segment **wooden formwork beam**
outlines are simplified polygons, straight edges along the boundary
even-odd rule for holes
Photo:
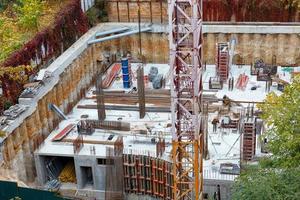
[[[146,109],[145,102],[146,102],[145,97],[145,93],[144,76],[144,70],[142,66],[139,66],[138,70],[137,71],[137,75],[138,91],[139,108],[140,116],[140,118],[144,118],[146,113]]]
[[[102,74],[100,73],[97,78],[96,83],[96,92],[97,106],[98,116],[98,120],[102,121],[105,120],[106,116],[105,109],[104,94],[102,84]]]

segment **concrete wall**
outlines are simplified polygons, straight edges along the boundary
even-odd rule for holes
[[[204,58],[207,63],[211,64],[215,62],[215,44],[218,42],[228,42],[232,38],[237,38],[236,52],[235,50],[236,55],[234,58],[234,62],[237,63],[251,64],[254,60],[262,58],[266,62],[271,64],[273,56],[277,57],[276,58],[276,63],[279,65],[300,65],[300,38],[299,34],[294,33],[290,34],[283,34],[279,33],[271,34],[245,33],[232,34],[224,33],[206,33],[204,36]]]
[[[105,199],[105,195],[107,174],[107,170],[111,173],[108,178],[112,180],[117,180],[117,177],[113,176],[120,173],[117,173],[117,171],[123,170],[115,166],[122,167],[122,163],[116,163],[116,165],[110,165],[112,166],[104,165],[99,165],[97,161],[98,157],[94,156],[74,155],[74,163],[77,183],[75,188],[69,188],[69,190],[77,191],[78,195],[81,196],[99,199],[103,200]],[[37,181],[39,186],[44,186],[47,180],[46,181],[47,174],[46,170],[45,161],[49,160],[53,156],[60,156],[58,155],[47,155],[47,157],[44,155],[35,154],[35,161],[37,176]],[[90,167],[92,170],[93,183],[93,187],[86,187],[86,176],[82,169],[84,167]],[[120,160],[116,162],[122,162],[122,158]],[[110,167],[111,171],[107,169]],[[122,177],[119,179],[122,180]]]
[[[209,197],[214,197],[214,193],[217,192],[218,185],[220,186],[220,190],[221,198],[223,200],[230,200],[231,198],[231,189],[233,182],[233,181],[220,180],[206,179],[204,181],[204,193],[208,194]]]
[[[42,98],[38,101],[36,109],[31,115],[24,119],[23,123],[9,134],[3,144],[3,158],[7,165],[16,170],[20,179],[24,181],[33,181],[35,177],[34,163],[33,158],[33,152],[59,123],[59,118],[48,109],[48,104],[51,103],[58,105],[61,110],[66,113],[70,112],[74,106],[84,95],[86,91],[94,80],[97,69],[96,65],[94,65],[92,57],[91,48],[90,48],[81,55],[59,76],[59,82]],[[25,165],[25,170],[18,168]]]
[[[215,51],[216,43],[221,42],[228,42],[234,37],[237,41],[234,60],[234,64],[251,64],[257,59],[262,59],[266,62],[271,64],[274,55],[276,58],[276,64],[281,65],[300,65],[300,35],[296,33],[287,34],[289,33],[274,33],[270,34],[254,33],[217,33],[205,33],[204,36],[203,56],[204,60],[208,64],[215,64]],[[168,36],[164,33],[158,33],[154,34],[150,33],[142,33],[142,52],[145,57],[147,62],[165,63],[169,63],[169,49]],[[96,44],[97,48],[97,51],[102,51],[108,46],[107,50],[113,52],[123,52],[130,51],[135,59],[138,57],[139,51],[138,34],[105,42],[105,46],[101,43]]]
[[[84,175],[82,170],[81,167],[90,167],[92,168],[93,180],[94,184],[93,186],[93,190],[100,190],[104,191],[105,189],[106,183],[105,185],[106,170],[106,166],[104,165],[98,165],[95,156],[75,156],[74,160],[75,162],[75,168],[77,180],[78,189],[84,189],[85,184],[86,180],[85,180],[83,175]]]
[[[94,47],[87,47],[86,41],[95,33],[92,29],[46,69],[52,73],[51,81],[45,84],[34,98],[28,99],[20,99],[19,102],[24,105],[28,106],[27,110],[5,129],[6,135],[2,144],[3,159],[6,166],[15,171],[19,179],[25,182],[34,182],[36,174],[33,152],[40,146],[49,133],[55,129],[59,122],[59,118],[48,109],[48,104],[52,103],[58,106],[63,112],[68,113],[81,98],[85,95],[85,91],[89,88],[94,81],[98,69],[95,62],[94,51]]]

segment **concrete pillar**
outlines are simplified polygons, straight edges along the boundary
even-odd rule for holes
[[[217,43],[223,43],[228,42],[227,39],[227,38],[226,34],[222,33],[218,33],[217,39]]]
[[[23,162],[24,169],[21,164],[20,166],[23,172],[24,170],[26,173],[26,180],[24,181],[33,182],[34,182],[36,176],[35,172],[35,168],[33,156],[32,152],[30,151],[30,147],[27,131],[26,123],[22,123],[21,127],[20,128],[20,133],[24,135],[24,141],[22,144],[22,155],[24,159],[24,164]]]
[[[259,45],[260,54],[261,60],[262,58],[265,62],[269,63],[267,61],[267,52],[266,52],[268,48],[267,46],[266,39],[266,35],[264,34],[259,34],[258,40],[259,42],[260,47]]]
[[[259,59],[263,59],[261,53],[261,38],[260,34],[254,34],[253,43],[253,47],[252,45],[253,51],[253,55],[254,61]]]
[[[300,48],[299,50],[300,43],[300,39],[299,35],[293,34],[292,33],[289,37],[289,41],[288,39],[287,44],[291,44],[290,49],[289,47],[289,52],[290,58],[288,63],[290,63],[292,65],[297,63],[296,59],[300,54]]]
[[[57,105],[57,106],[59,105],[57,97],[58,96],[57,91],[57,87],[58,89],[57,85],[52,89],[53,93],[52,91],[52,97],[54,101],[53,100],[53,104]],[[53,126],[54,128],[57,127],[60,120],[58,116],[56,115],[54,115],[53,118]],[[50,130],[49,131],[50,133]]]
[[[216,45],[217,41],[216,42],[217,37],[216,39],[217,34],[207,34],[206,41],[204,44],[207,44],[204,47],[204,56],[205,54],[204,58],[208,65],[209,64],[215,64]]]
[[[278,64],[282,65],[283,63],[284,65],[284,59],[285,61],[284,56],[286,55],[285,50],[285,35],[283,34],[278,34],[277,39],[278,37],[277,41],[278,39],[277,43],[278,47],[277,45],[277,56],[276,54]]]
[[[266,63],[270,63],[271,65],[272,61],[273,55],[275,55],[275,51],[274,44],[276,43],[276,39],[273,34],[267,34],[265,38],[265,48],[266,56],[265,61]]]
[[[48,107],[47,103],[45,102],[45,98],[42,98],[38,103],[38,108],[39,108],[38,110],[39,114],[42,124],[43,130],[43,134],[47,134],[45,133],[49,132],[49,128],[48,123],[47,114],[46,114]]]

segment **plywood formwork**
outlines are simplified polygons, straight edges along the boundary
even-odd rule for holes
[[[216,46],[216,58],[217,74],[219,78],[220,76],[220,80],[225,81],[227,81],[229,74],[229,47],[228,43],[217,43]]]
[[[101,121],[105,120],[106,116],[105,110],[104,93],[103,88],[102,75],[101,72],[98,76],[96,83],[96,94],[97,104],[98,120]]]
[[[118,200],[123,200],[124,198],[124,181],[123,164],[123,160],[122,151],[115,151],[116,149],[115,148],[107,147],[106,150],[106,157],[107,163],[106,167],[105,196],[105,200],[113,200],[111,199]]]
[[[126,193],[133,193],[138,194],[149,195],[154,196],[158,198],[172,200],[170,199],[174,199],[173,192],[172,194],[173,183],[172,164],[162,159],[156,158],[149,156],[142,155],[124,154],[123,157],[124,182],[124,189]]]
[[[243,157],[242,157],[244,161],[251,161],[253,158],[255,154],[256,141],[255,126],[255,120],[251,118],[252,119],[245,119],[245,121],[243,123],[243,133],[242,152]]]

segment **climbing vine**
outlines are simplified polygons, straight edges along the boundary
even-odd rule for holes
[[[26,30],[30,27],[38,27],[37,19],[40,15],[40,11],[43,1],[39,0],[18,0],[19,3],[22,9],[18,9],[18,15],[13,14],[8,20],[9,10],[6,16],[0,15],[0,41],[6,41],[6,44],[0,46],[0,73],[0,77],[2,84],[3,92],[4,96],[13,102],[16,102],[23,88],[23,85],[28,82],[28,77],[42,66],[47,63],[52,59],[58,56],[69,47],[83,34],[88,30],[88,25],[86,17],[81,9],[80,0],[69,0],[69,3],[58,12],[52,24],[46,28],[40,31],[28,42],[24,44],[24,39],[22,34],[18,35],[22,30]],[[32,7],[35,7],[35,11],[33,19],[30,15]]]
[[[33,59],[35,65],[41,65],[48,61],[49,59],[57,56],[61,54],[61,50],[69,47],[80,36],[88,30],[87,21],[85,15],[82,13],[79,1],[77,0],[73,0],[64,8],[58,13],[53,24],[51,26],[35,35],[33,39],[24,45],[20,50],[16,51],[3,62],[3,66],[14,66],[30,64]]]
[[[300,0],[203,0],[203,15],[205,21],[222,21],[245,22],[251,22],[255,21],[264,22],[289,22],[298,21],[300,5]]]
[[[25,84],[29,79],[29,75],[33,73],[33,68],[29,65],[19,65],[21,66],[13,67],[4,67],[0,68],[0,79],[4,79],[5,78],[9,79],[13,81],[20,82],[18,83]]]

